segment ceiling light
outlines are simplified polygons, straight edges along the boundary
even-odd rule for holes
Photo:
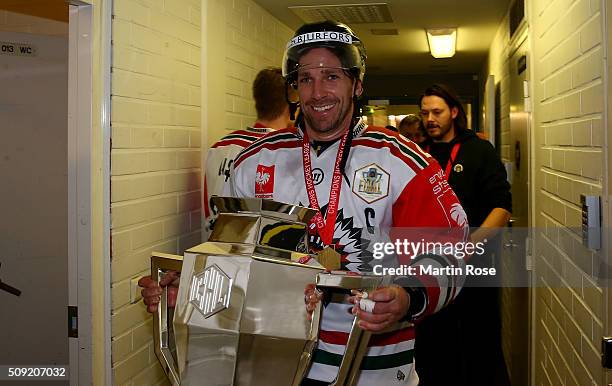
[[[457,28],[448,28],[446,29],[428,29],[426,30],[428,42],[431,54],[435,58],[449,58],[455,55],[456,44]]]

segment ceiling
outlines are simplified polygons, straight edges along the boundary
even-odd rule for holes
[[[481,71],[493,38],[508,8],[510,0],[389,0],[377,3],[354,0],[329,0],[325,1],[309,0],[255,0],[255,2],[292,29],[296,29],[305,22],[288,7],[301,6],[316,6],[308,13],[318,15],[330,10],[344,16],[355,17],[354,6],[363,9],[365,5],[370,4],[362,15],[368,16],[367,20],[371,20],[370,16],[380,16],[382,20],[389,16],[391,21],[372,23],[347,23],[366,46],[368,57],[368,70],[369,75],[426,74],[439,73],[476,74]],[[453,58],[445,59],[435,59],[429,54],[425,28],[444,28],[447,27],[458,27],[457,52]],[[374,35],[371,29],[397,29],[397,35]],[[337,8],[321,8],[322,5],[343,5],[352,6]]]

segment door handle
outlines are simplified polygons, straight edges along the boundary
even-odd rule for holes
[[[14,287],[2,282],[1,278],[0,281],[0,289],[16,296],[20,296],[21,292],[20,290]],[[1,262],[0,265],[1,267]]]
[[[519,245],[512,240],[507,241],[509,242],[503,244],[503,246],[505,249],[509,249],[511,250],[518,246]]]

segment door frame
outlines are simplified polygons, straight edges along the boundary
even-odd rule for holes
[[[74,199],[69,201],[69,264],[69,304],[78,306],[79,337],[69,340],[70,376],[70,385],[112,385],[111,330],[110,200],[111,76],[112,0],[65,0],[75,12],[70,12],[69,25],[69,68],[77,70],[75,75],[71,70],[69,77],[72,81],[69,85],[69,161],[74,162],[69,168],[69,189]]]
[[[77,307],[77,320],[72,322],[76,327],[77,333],[76,337],[69,337],[70,385],[87,384],[92,378],[92,334],[91,269],[92,265],[91,194],[92,73],[92,6],[70,1],[69,5],[68,102],[68,245],[68,307]]]
[[[601,14],[603,19],[602,34],[603,64],[602,62],[603,79],[605,90],[603,98],[605,107],[602,118],[604,130],[603,137],[603,173],[601,207],[602,213],[601,223],[603,239],[600,266],[605,271],[599,273],[602,277],[603,303],[603,336],[612,336],[612,308],[610,304],[612,297],[612,259],[609,255],[612,250],[612,208],[610,186],[609,182],[612,178],[612,158],[609,153],[609,147],[611,135],[610,121],[609,117],[612,116],[612,100],[609,96],[612,91],[612,83],[610,79],[610,67],[609,55],[612,50],[612,31],[609,27],[612,22],[612,9],[605,0],[600,0]],[[612,370],[602,369],[602,384],[612,385]]]
[[[69,78],[68,97],[69,101],[68,122],[68,276],[69,293],[68,305],[77,307],[78,323],[78,337],[69,339],[70,385],[91,384],[112,385],[111,352],[111,299],[110,276],[110,76],[112,0],[66,0],[69,5]]]

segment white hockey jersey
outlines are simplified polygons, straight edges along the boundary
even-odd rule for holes
[[[380,234],[388,234],[392,227],[429,227],[467,229],[467,220],[457,198],[446,182],[437,162],[413,143],[395,133],[383,128],[369,127],[360,121],[353,129],[353,136],[342,179],[339,202],[332,242],[333,248],[340,253],[342,269],[357,272],[371,271],[374,261],[371,251],[372,242],[379,241]],[[309,200],[305,186],[303,151],[303,134],[300,128],[289,128],[270,133],[245,149],[236,157],[231,178],[231,193],[238,197],[260,197],[309,207]],[[372,336],[367,354],[362,363],[358,386],[387,385],[415,385],[419,382],[413,366],[414,328],[409,327]],[[330,382],[336,377],[353,318],[350,313],[351,303],[331,301],[324,306],[319,343],[307,378]],[[341,141],[337,141],[319,154],[311,147],[312,178],[322,215],[326,215],[336,157]],[[457,277],[418,277],[426,288],[424,305],[413,320],[437,311],[453,299],[458,289]],[[461,266],[452,256],[423,256],[411,261],[410,265]],[[313,251],[321,250],[324,246],[320,237],[316,233],[309,238],[309,245]]]
[[[229,182],[230,169],[235,157],[242,150],[272,130],[257,123],[252,127],[247,127],[246,129],[233,131],[212,145],[208,151],[207,155],[203,186],[203,201],[204,221],[202,233],[203,242],[207,240],[210,233],[212,224],[215,218],[216,214],[211,206],[210,198],[215,195],[219,196],[223,195],[225,184]]]

